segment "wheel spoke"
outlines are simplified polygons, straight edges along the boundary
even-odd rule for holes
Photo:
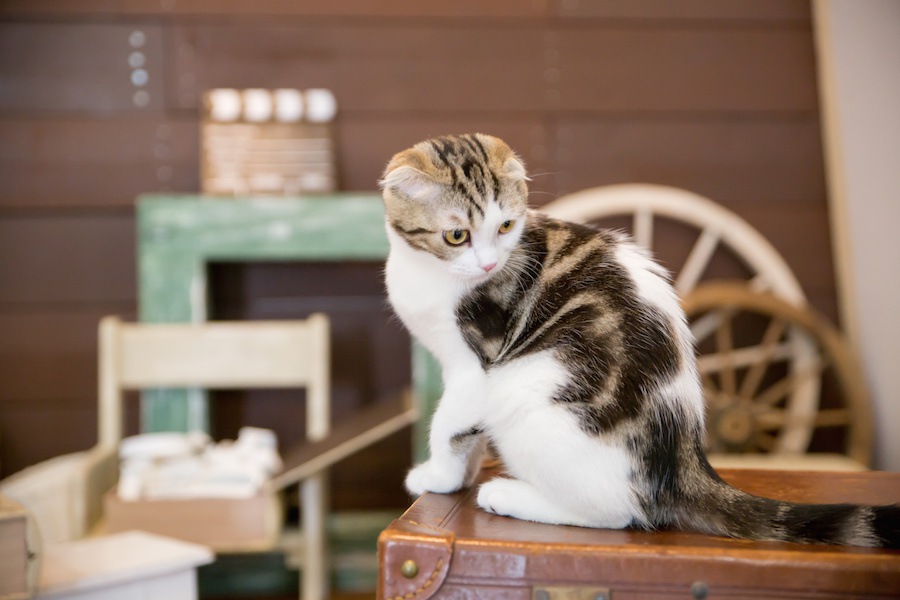
[[[722,362],[722,368],[719,372],[719,380],[723,391],[731,396],[736,396],[736,371],[732,355],[733,351],[732,314],[727,318],[722,320],[716,332],[716,343]]]
[[[786,409],[774,409],[756,416],[758,426],[761,430],[768,431],[779,429],[791,425],[809,427],[837,427],[850,425],[852,421],[852,415],[849,409],[841,408],[837,409],[820,409],[816,414],[808,416],[791,415]]]
[[[732,351],[729,355],[729,361],[736,368],[752,366],[767,360],[770,364],[775,361],[784,361],[794,356],[793,348],[787,343],[774,344],[771,351],[760,345],[743,347]],[[698,370],[702,375],[716,372],[724,368],[723,355],[717,353],[698,356],[697,360]]]
[[[698,238],[680,271],[674,284],[676,291],[683,296],[693,290],[702,275],[715,251],[720,238],[718,233],[710,229],[705,229]]]
[[[786,376],[770,386],[758,396],[753,399],[754,404],[762,406],[773,406],[799,386],[814,378],[819,377],[824,370],[828,365],[828,361],[817,357],[809,367],[800,372]]]
[[[690,325],[691,332],[696,343],[706,339],[716,328],[722,316],[723,310],[717,310],[708,313],[694,320]]]
[[[763,351],[758,360],[754,362],[744,377],[739,393],[739,397],[750,399],[755,395],[765,373],[773,359],[777,343],[781,338],[787,326],[786,320],[781,319],[774,319],[769,324],[763,336],[761,346]]]
[[[633,226],[633,236],[636,243],[641,246],[652,251],[653,223],[653,212],[648,208],[643,208],[638,210],[634,213]]]

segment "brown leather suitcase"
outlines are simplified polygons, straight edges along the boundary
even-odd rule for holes
[[[492,515],[479,509],[474,502],[476,487],[453,495],[425,494],[380,535],[378,598],[385,600],[423,600],[429,598],[486,598],[552,600],[717,599],[742,600],[812,598],[900,598],[900,551],[876,549],[735,540],[690,533],[598,530],[538,524]],[[798,502],[888,504],[900,502],[900,472],[831,473],[721,470],[722,478],[750,493]]]

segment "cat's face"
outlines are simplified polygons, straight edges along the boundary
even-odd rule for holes
[[[411,248],[438,258],[442,267],[461,279],[476,282],[484,280],[501,271],[517,244],[525,223],[527,204],[526,174],[521,162],[503,141],[489,136],[477,134],[440,138],[424,142],[396,155],[388,165],[382,182],[388,226]]]

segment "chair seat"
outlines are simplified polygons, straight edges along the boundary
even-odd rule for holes
[[[156,598],[170,600],[192,600],[197,597],[195,568],[212,562],[215,556],[208,548],[139,531],[131,531],[94,538],[87,538],[46,547],[38,591],[36,598],[111,600],[143,600]]]

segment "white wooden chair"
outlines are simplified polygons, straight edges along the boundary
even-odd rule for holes
[[[322,314],[296,321],[213,322],[200,324],[155,324],[125,323],[116,317],[104,317],[99,326],[99,403],[98,444],[89,451],[63,456],[26,470],[4,483],[8,493],[34,512],[46,543],[63,542],[83,537],[102,522],[103,494],[113,486],[118,476],[118,447],[123,435],[123,392],[156,387],[192,387],[212,389],[271,388],[305,388],[307,392],[307,439],[315,443],[327,437],[330,423],[329,320]],[[327,595],[327,554],[325,530],[326,495],[324,471],[304,474],[301,489],[303,556],[302,596],[307,600],[319,600]],[[299,482],[296,477],[282,475],[280,481],[283,486]],[[278,536],[271,536],[273,546]]]
[[[769,241],[744,220],[715,201],[687,190],[655,184],[618,184],[587,189],[563,196],[543,206],[542,210],[553,217],[579,222],[588,222],[603,225],[605,220],[617,217],[630,217],[630,231],[636,243],[656,253],[672,271],[675,289],[683,299],[689,299],[695,289],[709,279],[708,270],[719,252],[732,255],[745,267],[747,291],[765,292],[783,300],[787,305],[803,309],[806,305],[806,300],[798,281],[786,262]],[[779,464],[778,459],[790,459],[790,464],[804,468],[818,468],[817,458],[806,453],[814,432],[819,406],[821,383],[820,378],[807,376],[821,356],[820,347],[797,320],[786,324],[786,340],[782,345],[790,350],[783,359],[796,382],[787,393],[787,409],[792,418],[784,421],[771,445],[771,456],[762,454],[750,455],[711,455],[711,461],[732,465],[738,461],[747,466],[767,466]],[[661,221],[672,221],[695,232],[693,244],[682,264],[672,264],[672,257],[663,255],[654,246],[654,226]],[[698,343],[716,334],[728,319],[727,309],[704,305],[703,314],[698,311],[690,326]],[[828,461],[826,468],[865,468],[865,464],[854,459]],[[712,368],[712,363],[701,358],[701,366]]]
[[[105,464],[114,463],[123,428],[123,395],[124,391],[160,387],[191,387],[211,389],[306,388],[306,437],[311,442],[321,441],[328,435],[330,427],[330,343],[328,318],[317,313],[305,320],[285,321],[208,322],[201,324],[159,324],[125,323],[114,317],[103,318],[99,330],[99,416],[99,460]],[[308,475],[300,484],[303,556],[302,597],[309,600],[326,597],[328,588],[327,541],[325,533],[327,476],[323,472]]]

